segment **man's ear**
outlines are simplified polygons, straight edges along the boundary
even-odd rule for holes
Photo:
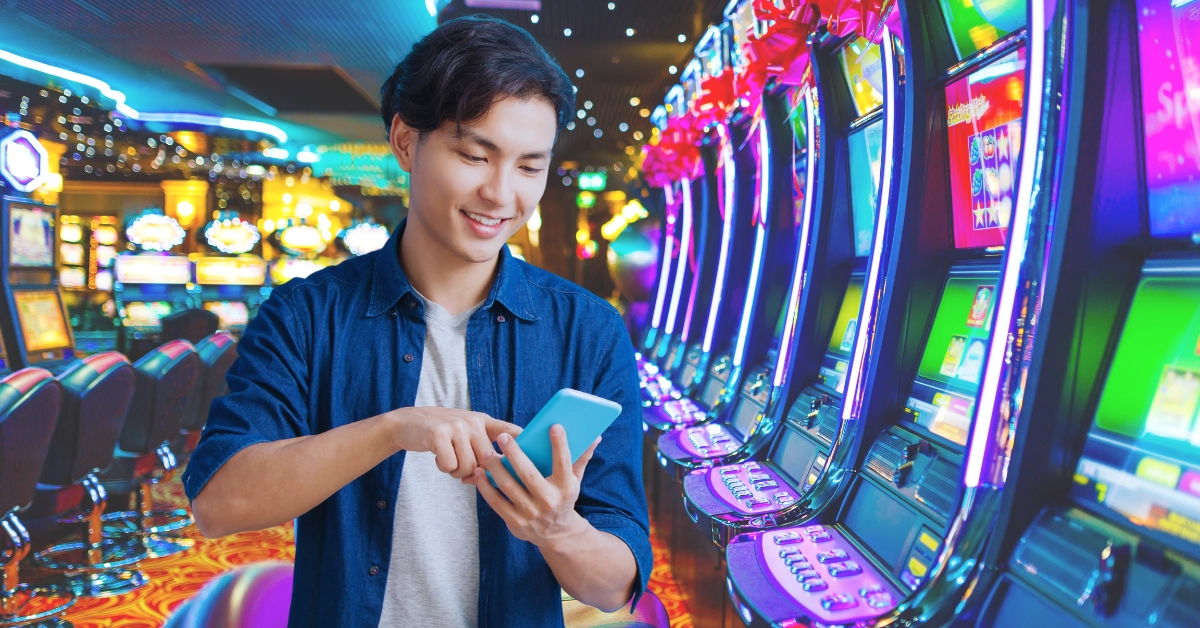
[[[419,132],[403,122],[398,114],[393,117],[389,137],[391,149],[402,170],[411,174],[416,149],[419,137]]]

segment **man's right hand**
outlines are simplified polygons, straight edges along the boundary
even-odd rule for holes
[[[434,453],[438,469],[458,479],[470,477],[481,464],[486,453],[494,451],[491,443],[505,433],[515,438],[523,429],[519,426],[495,419],[483,413],[436,407],[409,407],[392,411],[395,445],[398,450]]]

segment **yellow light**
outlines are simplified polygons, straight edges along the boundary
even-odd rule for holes
[[[282,202],[285,204],[291,204],[293,200],[292,194],[288,193],[282,194]]]
[[[643,108],[639,110],[639,112],[640,117],[647,118],[650,116],[650,110],[646,108]]]
[[[190,225],[195,216],[196,211],[194,206],[190,201],[182,200],[176,204],[176,216],[182,225]]]
[[[268,218],[263,221],[262,227],[264,232],[269,233],[273,232],[275,229],[275,221]]]
[[[61,174],[52,172],[46,174],[43,184],[40,186],[39,191],[46,193],[58,193],[62,191],[63,187],[63,178]]]
[[[625,149],[625,153],[630,156],[634,155],[636,149],[632,146],[627,146]]]
[[[608,241],[614,241],[628,225],[628,223],[624,216],[619,214],[604,224],[601,228],[601,234],[604,239]]]
[[[329,205],[329,209],[333,212],[338,212],[340,209],[340,202],[335,199],[330,201]]]
[[[583,244],[591,239],[590,232],[585,229],[578,229],[576,235],[576,239],[578,244]]]
[[[634,132],[633,136],[635,140],[642,140],[644,136],[644,135],[641,131],[638,131]]]
[[[304,203],[298,203],[295,209],[295,216],[302,218],[306,218],[312,215],[313,211],[311,205]]]
[[[621,214],[629,223],[641,217],[645,212],[643,205],[638,200],[634,199],[629,201],[623,208]]]
[[[287,187],[293,187],[295,184],[294,178],[290,177],[285,178],[285,183]]]
[[[636,97],[632,97],[630,100],[630,105],[633,106],[637,106],[641,103],[640,98]]]

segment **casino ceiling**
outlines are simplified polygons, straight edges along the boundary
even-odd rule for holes
[[[430,0],[258,0],[197,0],[3,0],[0,24],[0,56],[15,55],[100,79],[125,96],[126,104],[140,112],[200,114],[266,122],[285,130],[293,153],[303,147],[351,141],[382,142],[384,133],[378,115],[378,88],[412,43],[437,25],[428,5],[435,4],[441,18],[479,12],[494,14],[526,28],[556,56],[577,87],[578,108],[585,111],[555,147],[558,160],[600,166],[626,159],[625,146],[639,144],[634,133],[649,135],[650,123],[641,111],[658,105],[681,69],[707,25],[719,20],[724,3],[716,0]]]

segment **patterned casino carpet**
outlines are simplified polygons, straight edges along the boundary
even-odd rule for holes
[[[266,530],[239,534],[216,540],[202,539],[194,529],[188,533],[198,541],[194,549],[166,558],[151,560],[143,564],[141,569],[150,579],[150,583],[138,591],[121,596],[97,599],[82,599],[67,613],[66,618],[78,628],[159,628],[173,610],[197,592],[212,578],[237,566],[268,560],[294,560],[292,524]],[[671,619],[671,628],[691,628],[692,622],[687,613],[682,595],[670,572],[667,552],[652,534],[655,565],[649,588],[662,600]],[[186,500],[180,482],[174,480],[156,487],[153,498],[159,505],[174,504],[185,508]]]

